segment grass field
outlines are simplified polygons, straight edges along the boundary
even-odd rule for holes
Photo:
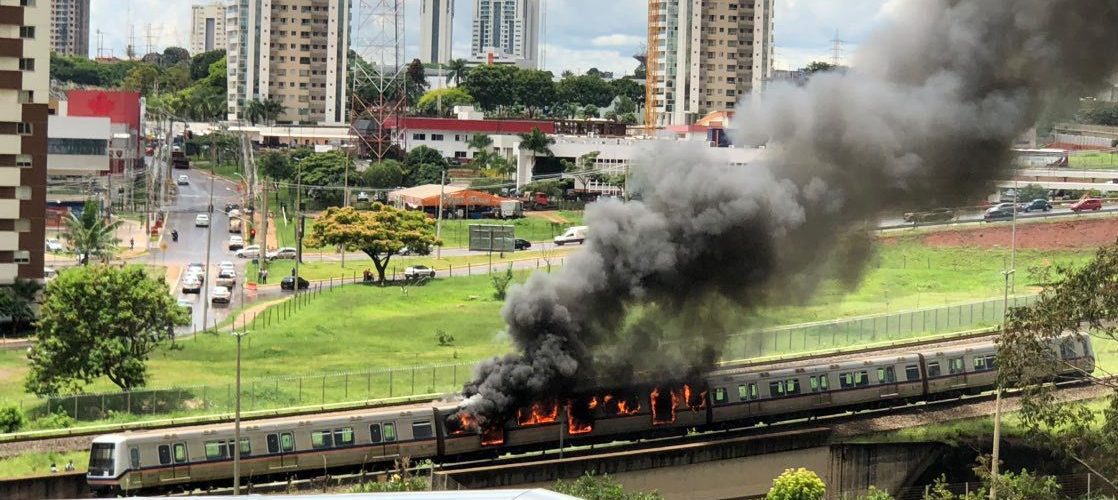
[[[1085,153],[1074,153],[1070,154],[1068,159],[1070,168],[1086,169],[1118,169],[1118,152],[1089,152]]]
[[[209,172],[213,172],[220,176],[237,181],[241,179],[236,175],[241,173],[241,169],[238,165],[230,163],[219,163],[216,168],[211,168],[211,162],[208,160],[200,160],[192,159],[190,167]]]
[[[24,453],[15,457],[0,459],[0,479],[42,475],[49,475],[51,463],[62,473],[67,462],[72,460],[76,471],[84,471],[88,468],[89,451],[74,451],[72,452],[46,452]]]

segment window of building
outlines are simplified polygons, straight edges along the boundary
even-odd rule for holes
[[[21,200],[30,200],[32,196],[32,188],[29,186],[16,186],[15,191],[16,199]]]
[[[16,157],[16,166],[22,168],[28,168],[32,167],[33,163],[32,156],[25,154],[17,154]]]
[[[426,140],[426,134],[422,133],[413,133],[412,139],[415,140]]]
[[[20,135],[29,135],[33,134],[33,128],[32,124],[24,122],[19,122],[21,123],[17,123],[17,133]]]
[[[444,139],[444,135],[442,134],[432,134],[431,139],[433,141],[443,141]]]
[[[69,155],[102,156],[108,155],[108,140],[99,139],[49,138],[47,146],[48,154]]]
[[[27,39],[35,39],[35,26],[20,26],[20,38]]]
[[[32,58],[19,58],[19,69],[23,71],[35,71],[35,60]]]
[[[28,90],[20,90],[18,96],[18,103],[23,104],[32,103],[34,100],[34,91]]]

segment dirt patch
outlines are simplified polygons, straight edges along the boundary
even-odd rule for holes
[[[1118,234],[1118,219],[1112,218],[1046,223],[1018,224],[1016,231],[1016,243],[1018,248],[1049,250],[1067,249],[1095,248],[1114,243]],[[1007,248],[1012,245],[1012,227],[1004,222],[975,228],[952,231],[944,231],[926,235],[921,238],[924,244],[936,247],[954,247]]]
[[[526,217],[539,218],[547,220],[554,223],[563,224],[570,224],[570,221],[560,216],[558,212],[554,211],[525,211],[524,214]]]

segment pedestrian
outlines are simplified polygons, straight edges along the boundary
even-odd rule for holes
[[[292,277],[296,277],[296,269],[293,267],[291,270],[291,275]]]
[[[261,280],[262,284],[267,284],[268,272],[266,269],[262,269],[261,272]]]
[[[73,459],[69,460],[65,468],[66,471],[71,472],[75,470],[75,467],[72,460]]]
[[[50,466],[50,473],[52,474],[56,474],[58,471],[58,469],[55,463],[52,462]]]
[[[130,250],[134,250],[134,238],[130,237]]]

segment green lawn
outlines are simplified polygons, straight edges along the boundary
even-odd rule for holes
[[[238,181],[241,179],[238,175],[243,175],[239,165],[232,163],[221,163],[215,168],[211,168],[211,162],[207,160],[191,159],[191,167],[208,172],[213,172],[217,175],[233,180]]]
[[[492,267],[493,272],[503,271],[511,262],[529,261],[543,269],[547,267],[549,259],[553,266],[560,265],[563,258],[577,249],[571,246],[570,248],[536,251],[531,250],[491,255],[454,256],[437,259],[434,253],[427,256],[396,256],[391,259],[386,274],[389,279],[394,275],[399,278],[408,266],[419,264],[434,268],[440,277],[453,277],[464,276],[468,274],[466,267],[472,268],[472,274],[477,274]],[[299,267],[299,274],[309,280],[319,280],[340,279],[352,280],[355,275],[359,280],[365,268],[375,272],[371,259],[362,255],[355,259],[348,259],[344,267],[340,261],[316,260],[320,257],[315,251],[304,253],[304,261]],[[271,279],[274,283],[274,276],[286,276],[294,266],[294,260],[277,260],[269,264]],[[246,268],[246,276],[253,282],[257,275],[258,265],[249,261]]]
[[[1084,153],[1071,153],[1069,156],[1069,166],[1072,168],[1085,169],[1118,169],[1118,153],[1114,152],[1086,152]]]
[[[72,460],[76,471],[85,471],[88,466],[89,452],[84,450],[69,452],[35,452],[23,453],[14,457],[0,459],[0,479],[13,478],[50,474],[50,467],[53,463],[60,472],[64,472],[65,465]]]

